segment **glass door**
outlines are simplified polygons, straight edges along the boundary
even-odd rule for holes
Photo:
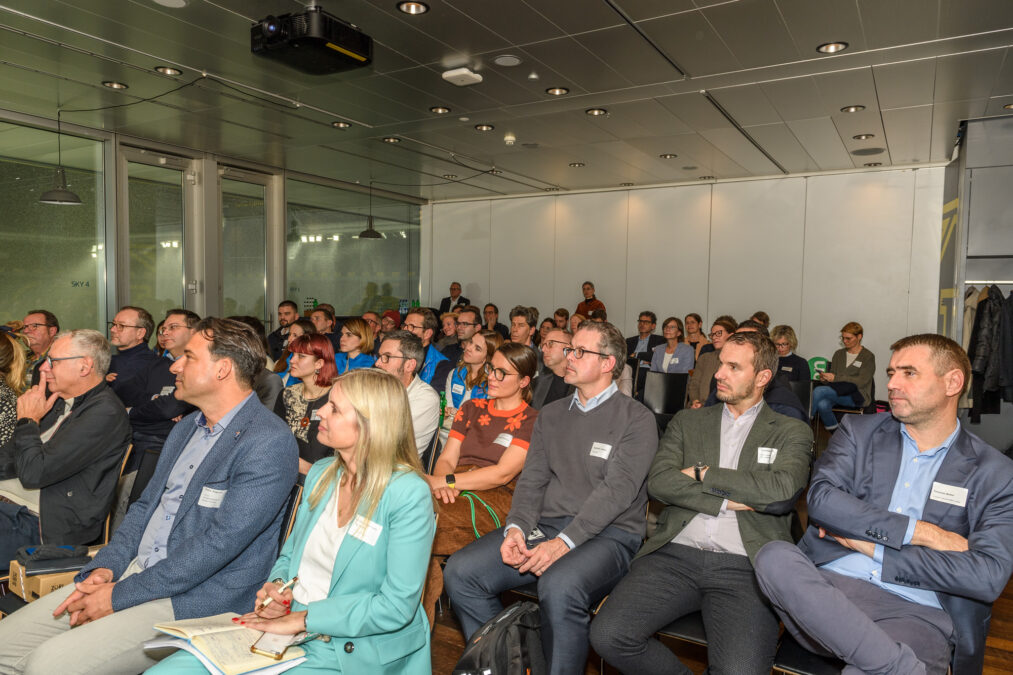
[[[220,182],[221,190],[222,272],[222,316],[243,315],[253,316],[264,322],[266,327],[271,325],[266,300],[267,270],[266,242],[267,238],[267,212],[266,197],[268,176],[251,175],[232,169],[226,169],[226,173],[237,178],[222,178]]]

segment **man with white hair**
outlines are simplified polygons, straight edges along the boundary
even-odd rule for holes
[[[55,338],[39,368],[44,380],[21,395],[17,402],[17,421],[12,438],[0,448],[0,568],[5,569],[19,547],[32,544],[91,544],[99,538],[105,517],[110,512],[120,465],[131,438],[130,426],[123,405],[104,380],[112,357],[109,344],[99,331],[81,329],[62,333]],[[52,395],[46,394],[47,383]]]

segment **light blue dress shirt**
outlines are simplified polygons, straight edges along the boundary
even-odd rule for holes
[[[916,442],[910,435],[905,425],[901,424],[902,444],[902,455],[900,468],[889,506],[889,511],[909,516],[909,522],[903,541],[903,545],[909,545],[917,522],[921,516],[932,489],[933,483],[950,447],[960,430],[959,421],[952,434],[938,447],[920,453]],[[871,583],[912,602],[941,609],[936,592],[883,582],[882,577],[883,545],[876,544],[873,558],[856,552],[825,564],[822,568]]]
[[[218,423],[209,428],[204,414],[200,413],[195,420],[195,429],[172,469],[158,504],[149,520],[138,546],[137,559],[143,570],[166,558],[168,538],[182,499],[194,475],[225,429],[245,404],[255,396],[255,392],[251,392],[248,396],[226,413]]]

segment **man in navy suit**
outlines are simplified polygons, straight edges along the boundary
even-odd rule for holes
[[[645,310],[639,314],[637,325],[639,330],[637,335],[626,338],[628,358],[638,358],[649,365],[654,348],[667,342],[663,336],[654,334],[657,322],[657,318],[654,312]]]
[[[759,583],[789,630],[810,651],[836,656],[861,672],[945,674],[952,660],[954,674],[981,673],[992,602],[1002,593],[1013,568],[1013,462],[961,427],[957,417],[957,402],[967,386],[970,364],[961,346],[944,336],[926,334],[903,338],[891,346],[893,353],[887,373],[892,414],[847,416],[816,464],[808,496],[810,525],[798,548],[784,542],[772,542],[759,551],[755,566]]]
[[[286,502],[297,477],[298,451],[295,439],[283,421],[262,407],[251,387],[266,358],[258,337],[247,325],[226,319],[208,318],[199,323],[183,354],[171,367],[176,376],[175,395],[199,408],[177,424],[168,437],[153,476],[140,499],[132,505],[113,538],[76,577],[74,586],[51,593],[0,622],[0,673],[138,673],[155,663],[140,645],[157,635],[151,626],[161,622],[250,610],[254,595],[266,579],[276,557]]]

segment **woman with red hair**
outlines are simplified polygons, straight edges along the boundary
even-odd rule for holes
[[[323,334],[311,334],[297,337],[289,342],[288,349],[291,353],[290,374],[302,381],[285,388],[276,401],[274,412],[285,421],[295,435],[299,448],[299,472],[305,476],[313,462],[333,455],[332,449],[320,443],[316,437],[320,419],[318,412],[327,402],[333,379],[337,376],[334,351],[330,340]]]

